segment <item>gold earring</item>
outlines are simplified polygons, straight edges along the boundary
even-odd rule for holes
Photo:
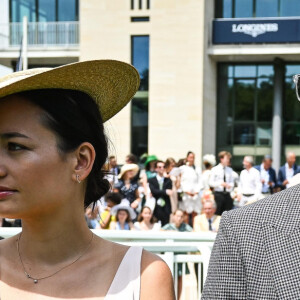
[[[76,175],[76,179],[78,183],[81,183],[80,177],[77,173]]]

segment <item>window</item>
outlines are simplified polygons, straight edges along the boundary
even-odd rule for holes
[[[10,5],[10,18],[11,22],[22,22],[23,16],[27,16],[29,22],[35,22],[36,20],[36,0],[11,0]]]
[[[300,0],[215,0],[216,4],[215,6],[216,8],[215,14],[217,18],[229,18],[270,17],[279,17],[296,16],[300,16]]]
[[[148,86],[149,64],[149,36],[132,36],[132,44],[131,42],[132,48],[132,63],[139,72],[141,79],[140,90],[148,91]]]
[[[134,9],[141,10],[145,10],[143,9],[149,10],[151,5],[150,0],[130,0],[130,6],[131,10],[136,10]]]
[[[23,16],[27,16],[29,22],[44,22],[67,21],[78,21],[78,0],[10,0],[10,22],[22,22]]]
[[[151,19],[149,17],[131,17],[131,22],[147,22]]]
[[[274,71],[272,65],[236,65],[220,64],[218,72],[218,111],[217,134],[217,151],[228,150],[238,157],[243,157],[243,155],[250,155],[258,156],[262,153],[267,154],[271,153],[272,137],[273,95],[274,84],[273,81]],[[240,159],[237,159],[231,163],[237,162],[233,167],[239,170],[241,167]]]
[[[148,152],[148,100],[149,78],[149,36],[131,36],[131,61],[140,74],[141,80],[140,86],[139,90],[131,103],[131,152],[138,156]]]

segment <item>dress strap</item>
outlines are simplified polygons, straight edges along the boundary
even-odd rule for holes
[[[141,247],[130,247],[127,251],[122,260],[116,273],[111,285],[105,298],[105,300],[121,299],[132,300],[140,300],[140,287],[141,263],[141,259],[143,248]]]

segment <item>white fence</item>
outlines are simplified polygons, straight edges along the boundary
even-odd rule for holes
[[[33,47],[73,47],[79,45],[79,22],[28,22],[28,48]],[[22,40],[23,30],[23,23],[7,23],[5,24],[0,24],[0,50],[8,50],[16,47],[20,48]]]
[[[187,300],[199,299],[203,286],[207,272],[210,255],[216,234],[212,233],[175,232],[167,231],[154,232],[132,231],[97,230],[92,230],[95,234],[108,240],[132,246],[132,245],[141,246],[147,250],[157,254],[164,259],[170,268],[174,278],[175,288],[176,294],[179,281],[182,281],[182,290],[181,299],[189,299]],[[9,237],[20,232],[21,228],[2,228],[0,230],[0,236],[5,237]],[[195,276],[197,268],[198,276]],[[181,272],[182,278],[178,277]]]

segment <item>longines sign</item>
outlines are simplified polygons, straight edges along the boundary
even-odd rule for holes
[[[240,24],[236,23],[238,24],[232,24],[232,33],[242,33],[247,34],[255,38],[259,35],[264,34],[268,32],[277,32],[278,30],[278,24],[276,23],[271,23],[251,24]]]
[[[213,21],[213,44],[218,44],[250,43],[295,43],[300,42],[300,19],[292,19],[288,18],[288,19],[248,19],[232,19],[228,20],[224,19],[217,19]]]

